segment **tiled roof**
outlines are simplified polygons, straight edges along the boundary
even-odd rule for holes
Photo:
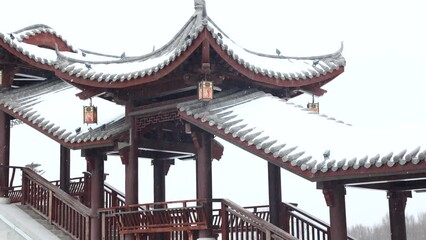
[[[67,43],[74,52],[57,51],[29,44],[22,42],[26,37],[44,32],[53,34],[66,42],[63,38],[52,29],[44,25],[36,25],[11,34],[0,33],[0,45],[7,46],[15,50],[36,62],[57,69],[61,72],[89,81],[106,82],[110,83],[125,82],[153,75],[172,63],[193,45],[196,40],[208,35],[200,34],[203,30],[207,30],[213,43],[216,42],[218,49],[225,51],[228,56],[245,69],[256,74],[283,81],[305,80],[323,76],[345,66],[345,60],[341,55],[342,47],[336,52],[328,55],[305,57],[291,57],[278,55],[270,55],[253,52],[243,48],[237,44],[214,23],[208,16],[204,16],[199,8],[177,34],[167,44],[153,52],[139,56],[116,56],[95,53],[75,48]]]
[[[35,24],[14,32],[8,35],[12,38],[15,37],[17,41],[22,42],[26,39],[30,38],[31,36],[35,36],[39,34],[45,33],[50,34],[57,37],[63,41],[67,46],[75,52],[78,50],[72,46],[68,43],[66,39],[62,38],[64,37],[55,31],[55,30],[48,26],[43,24]]]
[[[426,147],[420,147],[420,143],[410,138],[389,137],[389,132],[383,133],[364,130],[322,114],[314,113],[302,107],[254,89],[224,91],[216,95],[214,100],[207,103],[196,100],[177,105],[182,118],[223,138],[243,148],[255,149],[261,156],[286,168],[297,172],[307,178],[313,178],[317,175],[323,176],[340,171],[367,171],[376,168],[392,168],[398,166],[415,165],[425,161]]]
[[[0,109],[16,118],[25,122],[57,141],[71,148],[75,145],[86,143],[90,143],[94,145],[99,141],[103,142],[126,131],[129,127],[124,120],[124,108],[120,106],[100,98],[93,98],[93,104],[98,107],[98,125],[87,125],[83,123],[83,105],[89,105],[89,102],[78,99],[75,95],[79,90],[66,82],[59,80],[49,80],[41,83],[28,86],[16,89],[5,89],[0,92]]]

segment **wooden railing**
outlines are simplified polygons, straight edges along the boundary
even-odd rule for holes
[[[188,239],[195,230],[207,228],[204,209],[200,207],[204,202],[195,200],[189,201],[165,202],[126,206],[124,194],[105,183],[105,209],[101,209],[103,239],[120,239],[120,234],[146,235],[144,239],[153,239],[153,232],[164,232],[165,239]],[[280,236],[284,231],[278,233],[270,232],[265,226],[270,227],[269,220],[269,206],[255,206],[242,208],[228,200],[215,200],[212,220],[214,232],[224,239],[239,239],[243,238],[256,239],[264,239],[271,234],[271,239],[328,240],[330,228],[328,224],[314,217],[292,204],[282,204],[284,229],[288,229],[289,235]],[[11,202],[21,202],[29,205],[36,211],[52,223],[74,236],[75,239],[89,239],[91,210],[74,198],[59,189],[59,181],[49,182],[29,169],[18,167],[7,167],[9,174],[8,190]],[[75,196],[81,196],[85,191],[84,177],[71,179],[70,186],[70,195]],[[22,171],[23,185],[26,189],[26,194],[22,195],[22,186],[13,186],[19,171]],[[348,236],[347,240],[355,240]],[[227,217],[223,223],[223,216]],[[295,237],[289,239],[290,235]]]
[[[65,232],[69,234],[75,239],[90,240],[90,228],[91,218],[98,216],[92,214],[89,208],[82,204],[78,200],[64,192],[36,173],[29,169],[23,167],[22,174],[22,204],[28,205],[35,211],[48,220],[51,224],[55,225]]]
[[[75,197],[81,197],[84,193],[84,189],[85,185],[83,177],[78,177],[74,178],[71,178],[70,181],[69,194]],[[22,187],[21,185],[15,186],[12,185],[9,189],[9,194],[10,202],[13,203],[18,203],[22,201]],[[54,181],[49,182],[58,188],[60,185],[60,181],[58,180]]]
[[[0,175],[5,174],[4,171],[8,171],[8,175],[9,179],[7,179],[7,180],[2,177],[1,179],[8,182],[7,183],[3,185],[8,187],[5,188],[7,189],[1,189],[0,190],[8,192],[8,196],[11,202],[20,202],[22,194],[20,185],[19,187],[14,187],[14,183],[18,181],[21,182],[21,179],[17,180],[15,179],[17,175],[17,172],[22,172],[22,167],[10,166],[0,166]],[[0,189],[3,184],[4,183],[0,183]]]
[[[100,210],[102,221],[102,239],[121,239],[119,235],[133,235],[141,239],[192,239],[192,234],[197,230],[208,229],[206,214],[202,201],[191,200],[185,201],[178,201],[131,205]]]
[[[220,203],[221,206],[219,215],[213,214],[213,226],[215,227],[216,231],[222,240],[236,239],[271,240],[293,240],[298,239],[276,226],[261,218],[244,208],[239,206],[231,201],[226,199],[214,200],[214,203]],[[257,212],[264,214],[265,212],[261,211]]]
[[[298,239],[303,240],[326,240],[330,239],[329,236],[330,226],[325,222],[317,218],[298,208],[293,204],[282,203],[282,217],[283,215],[282,223],[287,226],[288,232],[293,236]],[[257,217],[269,222],[270,216],[269,206],[264,205],[260,206],[243,207],[247,210]],[[213,225],[217,226],[221,225],[221,215],[219,209],[215,209],[213,212]],[[348,236],[347,240],[356,240],[352,237]],[[218,226],[215,231],[219,233]]]
[[[302,240],[327,240],[331,238],[329,238],[330,226],[325,222],[296,207],[294,204],[289,204],[283,203],[282,207],[283,211],[287,211],[288,215],[289,227],[289,232],[294,236]],[[348,235],[347,240],[354,240],[354,238]]]
[[[105,208],[110,208],[114,207],[123,206],[125,205],[125,198],[124,194],[110,185],[106,183],[104,183],[104,190]]]

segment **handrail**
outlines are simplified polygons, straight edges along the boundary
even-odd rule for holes
[[[12,176],[10,177],[11,178],[6,180],[8,181],[7,188],[9,189],[13,188],[13,186],[14,178],[16,174],[15,174],[17,169],[22,171],[23,167],[14,166],[10,166],[0,165],[0,169],[8,168],[9,170],[12,169]],[[1,184],[0,187],[1,189]]]
[[[65,203],[82,213],[89,216],[92,216],[90,208],[89,208],[65,192],[61,190],[52,184],[47,180],[28,168],[24,168],[23,171],[23,175],[40,184],[46,189],[53,192],[56,195]]]
[[[263,239],[270,240],[270,239],[289,240],[296,240],[296,238],[278,227],[272,224],[265,220],[258,217],[244,208],[227,199],[216,199],[212,202],[221,202],[221,234],[222,240],[234,239],[234,237],[243,236],[247,237],[252,236],[263,236]]]
[[[131,235],[149,235],[151,240],[154,236],[161,236],[155,234],[162,234],[168,238],[174,236],[169,239],[187,239],[188,234],[195,230],[208,229],[208,223],[204,206],[205,201],[199,200],[184,200],[182,201],[158,202],[154,203],[136,204],[122,206],[118,206],[106,209],[100,209],[102,228],[102,239],[108,240],[113,239],[121,239],[120,235],[130,234]]]
[[[7,181],[6,188],[7,189],[2,189],[3,184],[0,184],[0,191],[5,192],[3,191],[7,191],[8,196],[11,201],[20,200],[21,193],[20,190],[20,186],[18,191],[13,185],[15,178],[16,174],[16,170],[21,170],[22,172],[23,167],[13,166],[7,166],[1,165],[0,167],[0,171],[2,171],[2,173],[0,173],[0,175],[5,175],[0,178],[0,182],[3,181]],[[9,172],[5,173],[4,174],[4,169],[8,169],[8,170],[12,169],[12,173],[10,177]]]
[[[76,199],[66,193],[33,171],[27,168],[22,168],[23,176],[22,193],[23,191],[22,204],[28,205],[51,223],[55,225],[72,236],[76,239],[89,240],[90,238],[90,228],[91,218],[95,218],[98,216],[92,213],[90,209]]]
[[[283,203],[283,210],[288,212],[289,216],[288,220],[290,225],[289,228],[289,232],[294,236],[304,239],[310,239],[314,240],[325,239],[329,239],[330,225],[324,221],[317,218],[297,207],[291,204]],[[356,240],[352,236],[348,235],[346,240]]]
[[[105,182],[104,184],[105,204],[104,208],[109,208],[117,206],[124,206],[125,204],[125,197],[124,193],[120,192],[120,191],[113,187],[109,184]]]
[[[313,216],[305,211],[301,210],[303,209],[298,208],[292,204],[285,203],[281,203],[287,208],[291,210],[289,211],[293,211],[299,213],[300,215],[305,217],[311,221],[316,223],[324,227],[324,228],[328,228],[329,226],[329,224],[324,221]]]
[[[88,223],[91,217],[95,217],[87,207],[74,198],[58,188],[60,181],[54,181],[50,182],[31,170],[27,168],[12,166],[0,166],[0,169],[4,168],[13,169],[8,182],[9,199],[15,202],[18,200],[24,203],[30,203],[31,207],[42,215],[54,224],[58,225],[65,224],[64,216],[56,216],[56,218],[62,218],[60,223],[55,223],[55,217],[48,217],[55,211],[45,212],[54,203],[63,208],[67,208],[85,217]],[[163,202],[129,205],[125,205],[125,195],[110,185],[105,183],[104,189],[105,199],[105,209],[101,209],[99,212],[102,216],[103,231],[106,236],[102,239],[119,239],[118,215],[122,216],[129,216],[142,213],[152,213],[175,210],[183,212],[190,209],[185,207],[187,203],[194,202],[202,203],[202,200],[194,200]],[[248,227],[256,229],[256,232],[272,232],[267,228],[273,225],[268,222],[270,217],[269,206],[253,206],[243,208],[229,200],[224,199],[220,200],[216,199],[212,202],[221,202],[223,206],[212,211],[216,212],[213,216],[213,227],[216,233],[222,233],[224,224],[222,223],[224,214],[232,215],[236,219],[248,226],[238,229],[241,232],[247,231]],[[282,203],[284,229],[296,238],[314,240],[321,240],[329,238],[330,226],[325,222],[311,215],[292,204]],[[22,170],[23,174],[23,181],[34,182],[33,187],[38,190],[32,194],[39,200],[35,199],[26,200],[22,199],[23,186],[13,186],[16,174],[16,170]],[[86,184],[83,177],[69,179],[77,184]],[[259,225],[259,219],[269,224],[267,225]],[[273,235],[274,239],[287,239]],[[182,204],[182,206],[173,208],[174,204]],[[236,227],[234,223],[230,223],[229,228]],[[348,235],[347,240],[354,240],[354,238]],[[157,227],[157,229],[152,228],[152,231],[162,230]],[[132,228],[127,228],[126,232],[132,231]],[[197,210],[195,208],[190,211]]]

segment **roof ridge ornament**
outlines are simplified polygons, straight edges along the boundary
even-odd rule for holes
[[[201,16],[203,20],[206,20],[207,18],[206,4],[205,0],[194,0],[194,9],[196,10],[196,14]]]

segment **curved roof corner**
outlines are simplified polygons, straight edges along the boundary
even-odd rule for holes
[[[238,45],[207,16],[204,0],[195,0],[195,12],[186,23],[171,40],[162,47],[147,54],[136,56],[128,56],[124,53],[120,56],[107,55],[84,50],[73,47],[50,27],[43,25],[34,25],[12,33],[0,33],[0,45],[27,63],[53,71],[62,79],[82,85],[95,87],[124,88],[139,85],[156,80],[168,74],[192,54],[197,47],[204,41],[209,41],[216,52],[238,71],[250,79],[277,85],[281,87],[298,87],[320,82],[327,82],[343,72],[346,62],[342,54],[342,48],[334,53],[320,56],[298,57],[283,56],[279,54],[271,55],[253,52]],[[56,49],[51,46],[58,45]]]

